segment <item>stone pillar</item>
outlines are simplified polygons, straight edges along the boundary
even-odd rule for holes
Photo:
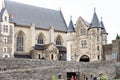
[[[14,42],[14,23],[11,27],[12,29],[11,28],[12,32],[12,47],[11,56],[12,54],[11,58],[14,58],[14,48],[15,50],[14,44],[15,40]]]
[[[71,41],[67,41],[67,61],[71,61]]]
[[[50,27],[49,31],[50,33],[50,43],[55,43],[54,40],[54,27]]]
[[[35,25],[33,23],[30,27],[31,35],[31,45],[32,47],[35,46]]]

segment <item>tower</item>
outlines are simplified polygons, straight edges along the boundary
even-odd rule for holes
[[[14,24],[12,22],[12,18],[8,15],[10,15],[7,10],[5,6],[5,0],[3,0],[2,7],[0,14],[0,54],[1,52],[0,58],[8,58],[8,57],[12,58],[14,54]]]
[[[89,22],[88,22],[81,17],[79,17],[76,23],[75,28],[75,29],[73,28],[70,26],[71,22],[71,20],[68,28],[69,40],[68,39],[69,43],[69,46],[67,46],[68,50],[66,51],[68,51],[70,55],[69,58],[71,57],[71,59],[69,60],[74,61],[81,61],[86,62],[100,60],[103,58],[101,57],[103,52],[102,53],[103,49],[102,51],[102,45],[107,43],[107,33],[102,20],[101,19],[101,23],[99,20],[95,9],[94,10],[93,16],[90,24]],[[70,33],[70,31],[72,31],[74,29],[74,33]]]

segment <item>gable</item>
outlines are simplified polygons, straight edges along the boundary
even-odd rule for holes
[[[77,29],[82,28],[89,28],[89,23],[86,21],[81,18],[83,17],[79,17],[76,23],[76,27]]]

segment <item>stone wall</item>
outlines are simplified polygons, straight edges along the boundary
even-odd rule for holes
[[[103,56],[102,54],[103,60],[115,60],[119,62],[120,60],[120,39],[116,40],[114,40],[113,39],[112,44],[109,44],[103,45]]]
[[[106,60],[106,55],[111,55],[112,53],[112,44],[105,44],[107,45],[103,45],[103,52],[102,59],[105,60]]]
[[[89,63],[75,62],[59,61],[52,61],[51,59],[51,61],[35,59],[0,59],[0,79],[3,80],[46,80],[44,79],[49,80],[51,80],[52,75],[54,75],[58,78],[59,75],[61,75],[61,78],[65,80],[67,80],[67,72],[80,72],[80,74],[84,74],[88,75],[88,79],[89,77],[89,75],[93,75],[94,78],[94,76],[98,77],[100,73],[107,75],[110,79],[115,77],[117,73],[117,76],[120,76],[120,73],[115,71],[117,70],[119,71],[120,71],[119,66],[120,68],[120,63],[118,63],[114,61],[97,62],[87,62]],[[116,70],[116,65],[117,67],[117,69]]]

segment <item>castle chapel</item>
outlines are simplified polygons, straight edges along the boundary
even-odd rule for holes
[[[74,26],[71,18],[70,22],[68,26],[67,26],[61,10],[54,10],[45,8],[37,7],[20,3],[15,2],[8,0],[4,0],[2,4],[2,8],[0,12],[0,58],[14,58],[37,59],[54,60],[75,61],[82,61],[87,62],[91,61],[102,60],[102,53],[103,55],[102,45],[107,44],[107,37],[108,33],[106,31],[104,26],[103,21],[99,21],[96,11],[94,11],[93,16],[91,23],[89,23],[86,21],[81,17],[80,16]]]

